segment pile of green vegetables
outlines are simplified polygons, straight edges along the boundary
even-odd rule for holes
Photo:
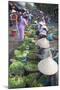
[[[43,86],[45,85],[44,81],[48,80],[47,79],[47,76],[46,79],[44,76],[43,78],[43,82],[42,80],[39,75],[38,69],[37,64],[38,66],[38,62],[37,59],[36,54],[38,50],[36,46],[35,45],[35,38],[32,38],[36,36],[35,35],[36,31],[31,28],[31,26],[29,26],[29,29],[28,27],[26,31],[28,32],[30,29],[31,33],[32,31],[31,36],[27,37],[29,36],[25,36],[25,39],[23,43],[18,47],[16,48],[18,49],[14,50],[14,55],[12,60],[13,60],[11,64],[9,66],[9,83],[8,81],[9,85],[9,88],[16,88],[31,87],[37,87],[40,86],[38,87]]]

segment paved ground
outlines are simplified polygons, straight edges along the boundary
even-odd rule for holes
[[[11,36],[11,34],[12,28],[9,28],[9,57],[11,58],[13,56],[13,52],[16,47],[17,49],[18,44],[19,45],[18,41],[18,37],[17,32],[15,37]]]

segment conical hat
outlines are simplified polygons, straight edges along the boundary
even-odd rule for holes
[[[56,62],[50,57],[47,58],[43,60],[38,63],[38,68],[40,72],[46,75],[52,75],[56,73],[58,69],[58,66]]]
[[[50,47],[49,42],[46,38],[41,38],[43,39],[39,39],[36,43],[36,45],[40,46],[42,48],[49,48]]]

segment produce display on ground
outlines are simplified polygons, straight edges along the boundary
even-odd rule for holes
[[[34,29],[32,29],[32,25],[28,27],[25,34],[25,39],[23,43],[14,50],[14,55],[12,59],[11,60],[11,64],[9,66],[9,88],[16,88],[31,87],[36,87],[47,86],[49,81],[48,78],[48,76],[46,76],[42,75],[40,78],[40,75],[39,77],[40,73],[38,70],[38,66],[37,68],[39,60],[40,59],[38,59],[36,54],[38,53],[38,48],[35,44],[35,43],[37,39],[36,36],[37,38],[36,34],[36,30]],[[58,53],[57,49],[55,48],[50,48],[53,56],[57,63],[58,61],[57,62],[58,58],[57,60],[58,56],[58,55],[55,54]],[[27,31],[31,30],[30,31],[30,32]],[[57,33],[56,34],[57,36]]]

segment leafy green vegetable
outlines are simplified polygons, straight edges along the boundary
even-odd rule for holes
[[[34,87],[42,87],[44,85],[42,83],[37,81],[38,80],[35,80],[33,81],[31,86]]]
[[[12,78],[9,78],[9,88],[21,88],[25,87],[24,77],[16,77],[16,76]]]
[[[26,50],[27,47],[29,47],[28,43],[27,45],[24,39],[24,43],[17,48],[17,49],[22,51]]]
[[[40,76],[42,77],[38,78],[38,73],[31,73],[33,74],[29,74],[28,77],[27,75],[25,80],[27,84],[27,85],[31,87],[41,87],[47,85],[48,81],[48,77],[46,76]]]
[[[33,63],[34,60],[37,61],[36,59],[37,59],[36,53],[32,52],[34,51],[32,50],[31,49],[27,56],[28,56]]]
[[[21,51],[19,50],[15,50],[15,52],[14,53],[17,58],[21,58],[26,57],[29,52],[28,50]]]
[[[33,73],[28,75],[25,77],[25,79],[26,85],[31,87],[33,82],[35,81],[38,75],[38,73]]]
[[[10,68],[10,73],[12,74],[16,74],[15,75],[17,74],[22,75],[24,74],[24,64],[22,62],[18,61],[17,61],[15,62],[14,62],[11,64],[9,70]]]
[[[28,71],[37,71],[38,69],[37,64],[33,63],[29,63],[31,62],[27,63],[25,66],[25,69]]]

